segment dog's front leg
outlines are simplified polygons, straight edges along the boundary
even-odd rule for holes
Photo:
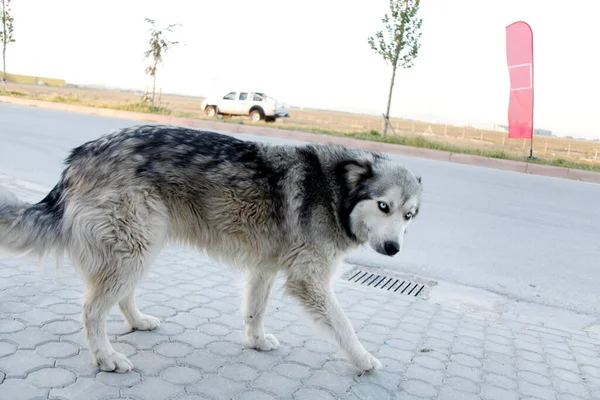
[[[264,329],[264,315],[276,275],[276,271],[258,271],[250,270],[247,274],[246,292],[243,301],[243,308],[245,327],[246,340],[249,347],[261,350],[271,350],[279,347],[279,343],[275,336],[271,334],[265,334]]]
[[[380,369],[382,365],[380,361],[368,352],[360,342],[350,322],[341,308],[333,291],[328,282],[319,282],[308,277],[303,279],[298,279],[288,278],[286,290],[290,294],[300,300],[305,309],[310,315],[315,323],[329,331],[334,337],[340,346],[346,353],[354,365],[362,371],[368,371]]]

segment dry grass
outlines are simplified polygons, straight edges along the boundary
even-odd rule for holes
[[[284,129],[292,129],[351,136],[367,140],[374,140],[474,154],[479,154],[499,158],[519,159],[529,155],[529,140],[507,138],[507,132],[402,119],[392,119],[392,124],[398,136],[394,137],[390,130],[390,137],[384,138],[377,132],[383,131],[383,118],[379,116],[320,110],[292,108],[290,118],[279,119],[268,125]],[[203,98],[171,95],[161,95],[160,106],[153,108],[146,103],[141,102],[141,94],[123,91],[79,88],[36,86],[12,83],[10,87],[13,95],[53,101],[127,110],[158,113],[206,119],[200,109],[200,104]],[[534,136],[534,156],[541,158],[540,162],[586,169],[600,170],[600,142],[554,137]],[[245,118],[232,118],[230,122],[249,123]]]

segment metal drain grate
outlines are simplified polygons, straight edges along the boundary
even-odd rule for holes
[[[362,270],[353,271],[348,279],[348,281],[390,292],[392,292],[416,297],[423,293],[427,286],[421,283],[415,282],[405,279],[387,276],[373,272]]]

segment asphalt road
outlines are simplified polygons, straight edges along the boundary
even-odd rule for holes
[[[369,249],[362,249],[351,254],[350,261],[392,267],[399,271],[485,289],[515,298],[600,316],[600,185],[400,156],[391,157],[407,165],[423,177],[424,201],[419,217],[409,229],[403,252],[394,258],[386,258]],[[141,123],[133,121],[4,104],[0,104],[0,173],[51,188],[59,177],[64,159],[71,148],[113,129]],[[249,135],[238,135],[242,138],[281,143],[293,142]]]

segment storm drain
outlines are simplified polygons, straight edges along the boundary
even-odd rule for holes
[[[348,281],[381,290],[395,293],[405,295],[417,297],[423,293],[427,286],[424,284],[405,279],[394,277],[392,277],[374,272],[362,270],[355,270],[349,274]]]

